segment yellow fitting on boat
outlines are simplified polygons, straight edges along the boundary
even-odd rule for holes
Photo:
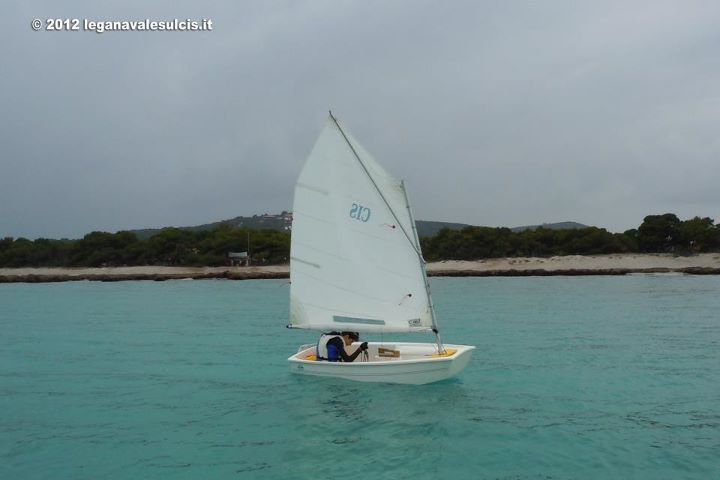
[[[449,357],[453,355],[457,352],[457,349],[446,349],[445,352],[432,354],[431,357]]]
[[[315,354],[311,354],[307,356],[302,359],[310,361],[315,361],[317,360],[317,356]]]

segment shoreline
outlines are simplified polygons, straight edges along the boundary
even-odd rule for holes
[[[440,261],[426,264],[428,276],[448,277],[482,276],[570,276],[593,275],[625,275],[635,273],[678,273],[704,275],[720,275],[720,253],[705,253],[691,256],[675,256],[671,254],[616,254],[585,256],[574,255],[543,258],[531,257],[498,258],[473,261]],[[136,280],[217,279],[243,280],[250,279],[278,279],[289,278],[289,265],[276,265],[272,266],[231,267],[175,267],[153,266],[85,268],[0,268],[0,283],[38,283],[91,280],[108,282]]]

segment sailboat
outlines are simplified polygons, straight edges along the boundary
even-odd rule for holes
[[[469,362],[474,346],[442,344],[417,231],[404,182],[394,179],[351,135],[330,112],[326,124],[302,170],[295,187],[291,243],[289,328],[309,329],[324,332],[353,332],[381,334],[382,342],[369,342],[367,351],[352,362],[330,362],[317,359],[316,345],[303,345],[288,359],[292,373],[341,378],[355,381],[412,384],[424,384],[440,381],[457,375]],[[400,332],[434,332],[434,343],[385,342],[385,335]],[[345,349],[350,353],[361,344],[354,343]]]

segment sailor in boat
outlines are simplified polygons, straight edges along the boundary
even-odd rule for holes
[[[355,341],[359,341],[359,332],[331,332],[322,334],[318,342],[316,349],[317,360],[336,362],[352,362],[363,352],[367,351],[368,347],[367,342],[363,342],[355,352],[349,355],[345,352],[345,346],[349,346]]]

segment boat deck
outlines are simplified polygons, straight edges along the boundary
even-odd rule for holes
[[[444,352],[438,354],[436,345],[432,344],[386,343],[382,343],[368,342],[367,356],[362,354],[358,356],[354,363],[360,362],[365,363],[386,362],[390,362],[406,360],[425,360],[433,358],[448,358],[453,356],[458,352],[458,348],[452,348],[446,347]],[[291,358],[296,360],[313,361],[318,361],[316,354],[315,345],[304,345],[299,348],[298,353]],[[354,353],[360,344],[356,343],[346,348],[347,353],[350,355]]]

